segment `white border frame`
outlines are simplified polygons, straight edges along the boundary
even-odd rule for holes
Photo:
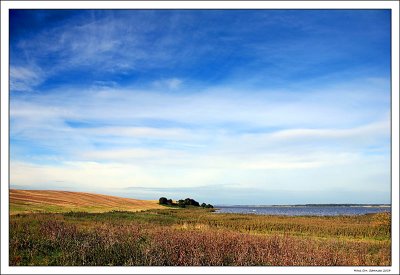
[[[213,274],[217,273],[226,274],[262,274],[266,273],[283,274],[346,274],[371,272],[370,269],[377,270],[380,274],[385,270],[391,270],[385,274],[399,274],[399,151],[399,27],[399,1],[273,1],[269,2],[263,1],[177,1],[139,1],[135,2],[117,1],[1,1],[1,8],[1,100],[1,213],[1,274],[55,274],[59,273],[78,274],[86,273],[95,274],[129,274],[133,273],[146,274],[162,273],[167,274]],[[9,32],[9,9],[128,9],[136,9],[392,9],[392,114],[392,233],[392,267],[386,267],[260,267],[10,267],[8,262],[9,256],[8,252],[9,234],[8,228],[9,220],[8,214],[9,170],[9,89]],[[363,270],[363,272],[358,272],[354,269]]]

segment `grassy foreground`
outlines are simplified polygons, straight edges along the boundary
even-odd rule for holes
[[[222,265],[245,266],[329,266],[333,265],[346,266],[379,266],[390,265],[390,215],[386,213],[347,217],[301,217],[267,216],[236,214],[218,214],[206,209],[178,209],[169,208],[134,212],[119,212],[91,213],[83,212],[18,214],[10,216],[10,265],[57,265],[61,266],[80,265],[92,265],[179,266],[187,265],[218,266]]]

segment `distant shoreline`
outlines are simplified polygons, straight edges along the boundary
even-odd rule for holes
[[[265,207],[372,207],[387,208],[391,208],[391,204],[303,204],[283,205],[229,205],[225,204],[227,205],[215,205],[215,207],[236,207],[240,208],[241,207],[253,207],[255,208],[260,207],[258,208]]]

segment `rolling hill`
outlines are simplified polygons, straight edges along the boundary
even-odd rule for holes
[[[113,196],[89,193],[79,192],[40,190],[22,190],[10,189],[10,214],[26,213],[33,212],[50,212],[54,213],[59,212],[67,212],[71,211],[78,212],[78,211],[95,213],[113,211],[137,211],[153,209],[161,209],[165,207],[158,204],[158,201],[148,200],[142,200],[117,197]]]

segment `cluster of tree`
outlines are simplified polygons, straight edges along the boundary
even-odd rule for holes
[[[194,199],[188,198],[187,198],[183,200],[178,200],[177,203],[175,203],[171,200],[173,199],[168,199],[164,197],[161,197],[159,200],[159,204],[164,205],[176,206],[184,208],[184,207],[189,206],[201,207],[206,208],[212,208],[214,207],[210,204],[202,203],[200,206],[199,202],[195,201]]]
[[[203,204],[202,202],[201,207],[206,208],[214,208],[213,205],[204,203]]]

